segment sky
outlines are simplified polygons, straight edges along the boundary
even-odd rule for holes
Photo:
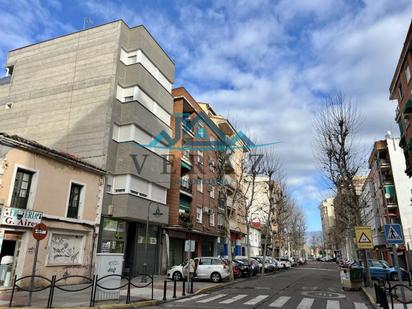
[[[389,129],[395,136],[400,134],[394,120],[396,103],[389,100],[389,87],[412,16],[412,1],[402,0],[333,1],[321,0],[238,0],[204,1],[162,0],[74,0],[68,1],[0,0],[0,63],[4,67],[8,50],[83,29],[84,18],[88,18],[87,28],[122,18],[130,27],[144,24],[175,63],[175,87],[184,86],[198,101],[210,103],[218,113],[229,118],[241,130],[263,142],[281,141],[276,147],[287,174],[289,191],[296,202],[304,211],[309,231],[321,230],[319,203],[330,194],[313,157],[315,150],[313,120],[320,108],[324,96],[340,91],[357,106],[362,118],[362,125],[359,132],[359,146],[369,152],[375,140],[382,139]]]

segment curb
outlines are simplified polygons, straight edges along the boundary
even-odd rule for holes
[[[368,299],[371,304],[376,307],[377,305],[373,296],[365,287],[361,287],[361,289]]]

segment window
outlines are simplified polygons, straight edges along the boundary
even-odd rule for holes
[[[218,226],[223,226],[224,224],[224,216],[220,214],[218,216]]]
[[[124,249],[124,244],[126,236],[126,222],[122,221],[113,220],[108,218],[104,218],[103,221],[102,237],[101,246],[100,252],[105,253],[111,252],[114,253],[123,253]]]
[[[77,219],[79,215],[79,210],[81,202],[81,197],[83,186],[78,184],[72,183],[71,185],[69,201],[67,213],[67,217],[69,218],[73,218]]]
[[[125,97],[124,98],[124,102],[130,102],[134,100],[134,97],[132,96],[127,96]]]
[[[26,209],[29,197],[32,180],[33,172],[18,168],[16,174],[14,187],[12,196],[11,205],[9,206],[16,208]]]
[[[137,55],[131,55],[133,56],[129,56],[128,59],[128,64],[133,64],[137,62]]]
[[[405,73],[406,79],[408,83],[409,83],[409,82],[411,78],[411,73],[409,67],[410,66],[406,66]]]
[[[6,68],[6,76],[12,76],[14,70],[14,66],[12,65],[7,67]]]
[[[215,190],[214,186],[210,185],[209,186],[209,194],[211,198],[215,198]]]
[[[210,258],[201,258],[200,263],[199,261],[199,265],[212,265],[212,259]]]
[[[198,176],[197,183],[197,191],[202,192],[203,192],[203,179],[199,177]]]
[[[402,85],[400,81],[399,83],[399,88],[398,86],[399,95],[399,99],[402,100],[403,98],[403,94]]]
[[[209,222],[210,226],[215,226],[215,216],[214,212],[211,212],[209,216]]]
[[[196,210],[196,222],[198,223],[202,223],[202,208],[199,208],[199,206]]]
[[[204,159],[203,156],[203,152],[199,150],[197,150],[197,154],[196,159],[199,164],[203,164]]]

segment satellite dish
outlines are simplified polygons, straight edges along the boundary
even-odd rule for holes
[[[388,193],[385,193],[385,198],[388,199],[392,196]]]

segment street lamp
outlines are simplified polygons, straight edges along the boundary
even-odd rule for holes
[[[145,239],[144,258],[144,265],[143,263],[144,274],[143,274],[141,282],[147,282],[147,270],[148,250],[148,237],[149,229],[150,209],[151,204],[152,206],[153,201],[150,201],[147,208],[146,228],[145,235]],[[157,207],[154,213],[152,213],[153,216],[158,217],[162,216],[164,214],[160,211],[159,206],[158,204]]]

